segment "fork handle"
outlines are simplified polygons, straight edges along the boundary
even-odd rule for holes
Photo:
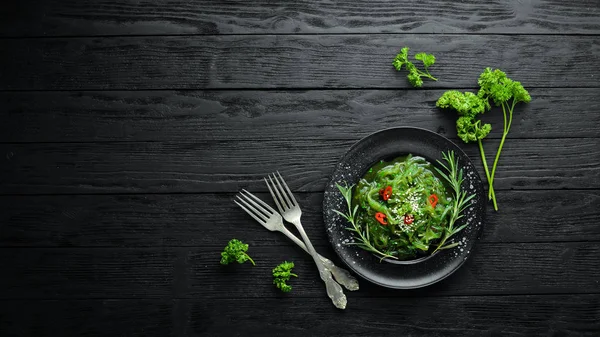
[[[326,269],[331,272],[336,281],[347,289],[351,291],[355,291],[359,289],[359,285],[358,280],[351,275],[348,271],[335,265],[332,261],[317,253],[323,264]],[[278,230],[283,233],[283,234],[295,243],[306,252],[310,254],[306,246],[303,241],[299,239],[285,227]]]
[[[329,270],[337,282],[344,286],[347,289],[351,291],[355,291],[359,289],[359,285],[358,280],[351,275],[348,271],[335,265],[332,261],[320,255],[319,255],[323,263],[325,268]]]
[[[326,286],[327,295],[332,301],[335,306],[340,309],[346,309],[347,299],[341,287],[338,283],[334,281],[330,273],[328,273],[323,264],[318,253],[316,252],[303,228],[299,219],[293,223],[296,227],[300,233],[303,240],[318,269],[320,277],[324,282]]]

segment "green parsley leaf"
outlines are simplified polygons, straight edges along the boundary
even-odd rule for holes
[[[239,240],[235,239],[231,239],[228,243],[224,250],[221,254],[221,259],[220,264],[227,265],[234,262],[243,263],[249,260],[254,266],[255,264],[254,262],[247,253],[248,248],[248,244],[245,244]]]
[[[458,118],[456,124],[457,134],[465,143],[474,142],[483,139],[488,135],[491,130],[491,124],[482,124],[480,120],[476,120],[471,116],[463,116]]]
[[[515,101],[517,102],[521,102],[528,103],[531,101],[531,97],[527,91],[524,88],[520,82],[514,81],[512,87],[512,93]]]
[[[408,47],[404,47],[401,49],[401,53],[397,54],[393,62],[393,64],[397,71],[401,71],[402,65],[410,63],[408,60],[408,53],[409,49]]]
[[[274,278],[273,283],[279,289],[283,292],[288,292],[292,290],[292,287],[286,283],[292,276],[297,277],[297,275],[291,272],[294,267],[294,263],[285,261],[277,266],[272,270],[273,278]]]
[[[424,66],[424,71],[417,68],[413,63],[409,61],[408,56],[409,47],[403,47],[398,55],[397,54],[392,63],[396,70],[400,71],[402,68],[404,66],[408,72],[407,77],[409,81],[413,87],[422,87],[423,83],[423,77],[428,78],[432,80],[437,81],[437,79],[430,74],[428,68],[435,63],[435,56],[429,54],[423,53],[419,53],[415,55],[415,59],[422,61]]]
[[[421,77],[414,67],[411,71],[410,69],[408,76],[407,74],[407,77],[409,81],[413,86],[414,87],[422,87],[423,81],[421,78]]]
[[[422,53],[418,53],[415,55],[415,59],[422,61],[425,67],[427,68],[434,64],[436,59],[434,55],[421,52]]]
[[[435,106],[442,108],[449,108],[457,111],[460,116],[467,116],[474,117],[485,112],[487,108],[485,101],[476,95],[470,92],[463,93],[455,90],[448,90],[437,101]]]

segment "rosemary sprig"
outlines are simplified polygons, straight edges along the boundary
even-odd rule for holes
[[[453,151],[448,151],[448,153],[442,152],[442,157],[448,164],[448,166],[438,160],[438,164],[442,166],[449,174],[444,173],[439,168],[435,167],[435,169],[449,184],[453,191],[454,197],[452,201],[452,205],[449,216],[448,225],[445,229],[445,234],[433,254],[439,250],[449,249],[458,246],[459,242],[452,243],[446,245],[446,241],[451,237],[465,228],[468,224],[462,225],[454,229],[454,226],[458,220],[464,216],[463,211],[469,206],[470,202],[475,196],[475,194],[468,195],[461,187],[464,180],[463,175],[463,170],[458,168],[458,161]]]
[[[397,257],[382,252],[371,244],[369,236],[369,231],[361,228],[362,227],[356,223],[356,214],[358,210],[358,204],[352,209],[352,191],[353,185],[349,186],[343,186],[336,184],[338,188],[346,200],[348,212],[347,213],[343,213],[337,210],[333,210],[335,212],[347,220],[353,227],[346,227],[346,229],[355,233],[356,233],[355,240],[358,242],[347,243],[347,245],[355,245],[365,250],[374,253],[382,259],[387,258],[397,259]]]

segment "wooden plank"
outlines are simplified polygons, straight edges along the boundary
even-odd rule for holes
[[[267,0],[249,2],[241,0],[223,2],[204,0],[189,2],[181,0],[171,1],[167,4],[157,0],[144,1],[124,0],[106,2],[53,0],[42,3],[27,0],[8,4],[0,12],[0,36],[34,36],[187,34],[304,33],[387,33],[391,32],[436,33],[482,33],[595,34],[600,32],[600,9],[593,0],[570,2],[548,0],[509,2],[499,0],[450,2],[435,0],[403,1],[401,6],[392,1],[365,2],[356,0],[341,2],[318,2],[282,0],[275,3]]]
[[[5,299],[27,298],[32,299],[50,299],[115,298],[139,298],[163,296],[169,296],[175,291],[174,287],[181,278],[184,269],[178,259],[179,251],[172,249],[99,249],[95,248],[37,249],[27,248],[11,249],[0,249],[0,260],[4,269],[1,283],[0,298]]]
[[[153,298],[171,296],[178,298],[207,299],[212,298],[272,298],[281,296],[272,283],[271,269],[284,260],[293,260],[296,265],[295,270],[299,277],[293,281],[293,297],[316,297],[327,303],[325,291],[311,258],[298,248],[289,244],[285,246],[257,246],[251,241],[247,241],[251,246],[249,252],[258,265],[221,266],[218,261],[225,242],[215,242],[211,245],[192,248],[0,248],[0,261],[3,267],[3,276],[0,280],[0,299],[76,299],[99,298]],[[597,265],[600,242],[573,242],[569,243],[478,243],[466,264],[452,276],[430,287],[409,292],[401,292],[380,287],[361,281],[361,291],[348,294],[350,300],[362,297],[385,297],[460,295],[576,293],[600,293],[600,285],[597,281],[600,275]],[[341,265],[329,246],[318,246],[317,250]],[[202,224],[194,236],[206,235],[204,228],[212,224]]]
[[[170,336],[173,332],[174,328],[171,317],[173,311],[173,302],[169,300],[148,300],[142,299],[118,300],[104,299],[102,300],[18,300],[0,301],[0,330],[3,336],[56,336],[58,332],[62,336],[131,336],[135,335],[152,336]]]
[[[335,336],[342,330],[346,336],[391,335],[401,330],[405,336],[419,335],[468,336],[525,334],[530,335],[566,335],[593,336],[600,328],[598,294],[584,295],[548,295],[508,296],[375,298],[355,298],[342,314],[322,299],[300,298],[285,295],[280,298],[225,299],[205,300],[200,299],[164,300],[87,300],[83,301],[63,300],[13,300],[0,302],[0,328],[6,336],[34,335],[40,337],[56,335],[56,331],[61,331],[61,336],[104,335],[185,336],[229,336],[236,335],[243,331],[243,336],[264,336],[267,332],[271,336]],[[390,307],[394,308],[394,315],[403,319],[390,319]],[[170,314],[176,324],[171,324]]]
[[[4,51],[0,68],[3,79],[0,90],[187,89],[232,88],[410,88],[405,72],[397,72],[391,64],[393,58],[402,46],[410,46],[415,51],[426,51],[435,54],[439,61],[430,69],[440,82],[427,82],[424,88],[458,88],[475,87],[478,76],[485,67],[493,66],[505,70],[511,78],[521,81],[525,87],[598,87],[600,55],[600,43],[595,36],[553,36],[467,35],[391,34],[387,35],[374,35],[232,36],[201,36],[23,39],[5,39],[0,41],[0,48]]]
[[[600,285],[597,281],[600,274],[596,267],[600,248],[600,242],[558,243],[531,243],[521,244],[511,243],[495,244],[478,242],[471,257],[464,266],[448,278],[429,287],[404,292],[380,287],[362,280],[360,292],[348,292],[349,302],[352,298],[365,297],[429,296],[454,295],[525,294],[568,293],[599,293]],[[202,298],[253,297],[268,297],[278,295],[277,289],[272,285],[270,277],[272,268],[284,260],[295,261],[298,278],[294,280],[294,296],[322,297],[327,301],[325,290],[311,259],[307,254],[291,245],[283,247],[255,247],[252,252],[259,263],[251,269],[235,266],[215,272],[214,266],[218,263],[215,258],[223,247],[218,247],[208,252],[200,250],[190,254],[189,259],[191,265],[189,289],[189,293]],[[333,260],[337,265],[344,266],[329,246],[316,249]]]
[[[257,139],[250,141],[201,141],[185,143],[146,142],[140,143],[78,143],[36,144],[0,144],[0,153],[4,154],[4,165],[0,166],[0,194],[124,193],[219,192],[234,192],[243,187],[256,192],[266,191],[262,178],[277,169],[282,173],[294,191],[322,191],[339,159],[354,141],[325,141],[291,137],[274,141]],[[597,138],[578,138],[574,139],[510,139],[505,144],[494,182],[497,189],[560,189],[600,188],[600,150]],[[477,145],[462,145],[469,156],[473,158],[478,170],[482,172]],[[497,139],[484,142],[489,157],[498,144]]]
[[[85,142],[108,141],[187,141],[198,138],[217,140],[246,139],[277,139],[292,134],[313,139],[352,139],[395,125],[408,125],[434,130],[449,137],[455,137],[455,115],[451,112],[446,113],[435,107],[435,100],[443,94],[443,90],[376,90],[235,91],[138,91],[54,92],[0,92],[0,103],[6,112],[0,115],[0,142]],[[596,113],[600,102],[599,89],[530,89],[533,100],[530,104],[518,106],[509,138],[600,137],[600,114]],[[494,126],[489,138],[500,138],[502,130],[502,112],[497,108],[483,117]]]
[[[288,245],[292,244],[281,234],[268,232],[232,203],[233,194],[202,194],[198,195],[178,194],[174,195],[148,195],[20,196],[0,197],[0,247],[104,247],[201,246],[227,242],[231,237],[238,237],[255,245]],[[522,242],[583,241],[600,241],[600,228],[596,221],[600,216],[600,208],[593,206],[600,203],[600,191],[551,190],[547,191],[507,191],[498,194],[501,211],[496,213],[489,206],[481,242]],[[318,193],[301,193],[296,196],[303,209],[303,224],[315,245],[325,246],[329,243],[323,229],[322,210],[322,195]],[[272,204],[270,195],[258,192],[258,197]],[[203,235],[196,235],[199,229],[203,228]]]
[[[348,308],[342,313],[324,300],[312,299],[297,299],[291,296],[275,299],[250,299],[210,301],[184,301],[190,316],[188,330],[192,334],[211,336],[230,336],[236,331],[243,331],[246,336],[262,336],[266,333],[275,336],[338,336],[342,331],[344,336],[454,336],[460,337],[525,335],[530,336],[596,336],[600,326],[599,295],[506,296],[389,298],[369,298],[351,299]]]

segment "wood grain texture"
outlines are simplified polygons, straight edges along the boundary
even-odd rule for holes
[[[128,193],[217,192],[234,192],[243,187],[255,192],[266,191],[263,179],[269,172],[280,171],[294,191],[323,191],[338,160],[355,141],[324,141],[290,135],[290,138],[273,141],[256,139],[251,141],[203,141],[168,143],[164,142],[118,143],[0,144],[0,153],[5,154],[0,167],[0,194]],[[579,138],[566,141],[561,139],[511,139],[505,143],[494,182],[496,190],[513,189],[600,188],[600,151],[598,138]],[[473,160],[478,170],[482,172],[477,145],[461,145]],[[499,142],[494,140],[484,142],[490,157]]]
[[[438,60],[431,70],[440,82],[427,82],[424,88],[475,88],[478,76],[485,67],[494,66],[507,72],[510,77],[523,83],[525,87],[599,87],[600,42],[595,36],[546,36],[524,35],[515,36],[499,35],[393,35],[359,35],[229,36],[76,38],[28,39],[0,39],[0,47],[4,52],[0,60],[0,72],[3,78],[0,90],[184,89],[235,88],[410,88],[405,72],[397,72],[391,64],[393,58],[402,46],[409,45],[415,52],[426,51],[434,54]]]
[[[233,237],[238,237],[260,246],[283,246],[292,244],[282,234],[270,233],[249,217],[232,202],[234,194],[204,194],[196,195],[179,194],[175,195],[147,195],[23,196],[0,197],[0,247],[164,247],[201,246],[226,242]],[[596,224],[600,215],[600,208],[593,206],[600,203],[600,191],[572,191],[551,190],[547,191],[508,191],[497,194],[502,210],[496,213],[489,206],[481,242],[507,242],[600,241],[600,227]],[[301,193],[296,196],[303,209],[303,224],[313,243],[320,246],[326,246],[328,241],[323,228],[322,209],[322,193]],[[270,203],[271,196],[259,192],[258,197]],[[204,235],[197,235],[201,227]]]
[[[157,248],[153,249],[78,249],[74,248],[60,249],[39,249],[26,248],[22,249],[0,249],[0,261],[6,267],[3,278],[0,282],[3,288],[0,295],[2,299],[39,298],[64,299],[71,298],[79,299],[90,298],[144,298],[171,295],[183,269],[176,269],[178,258],[180,251]]]
[[[433,130],[448,137],[455,137],[455,113],[443,111],[435,107],[435,101],[443,94],[444,90],[379,90],[237,91],[126,91],[64,92],[0,92],[0,102],[5,112],[0,115],[0,142],[92,142],[115,141],[187,141],[200,138],[206,140],[257,139],[278,139],[292,134],[300,137],[325,140],[352,139],[389,127],[408,125]],[[518,138],[600,137],[600,115],[596,112],[600,103],[600,89],[530,89],[533,102],[517,106],[509,138]],[[502,133],[502,112],[497,108],[483,117],[494,126],[489,138],[500,138]]]
[[[517,294],[580,293],[600,293],[599,273],[596,269],[600,247],[600,242],[559,243],[495,244],[478,242],[471,256],[463,266],[450,277],[431,286],[417,290],[403,291],[383,288],[362,280],[360,291],[347,294],[350,302],[356,297],[377,297],[463,295]],[[214,263],[214,255],[221,251],[222,247],[190,255],[191,266],[189,290],[192,295],[213,298],[242,298],[247,296],[268,297],[277,291],[269,280],[261,279],[266,275],[270,275],[273,267],[285,260],[293,260],[296,265],[295,269],[300,277],[292,282],[295,286],[294,296],[321,297],[327,300],[324,288],[312,261],[308,255],[299,249],[291,246],[255,248],[253,252],[261,263],[251,269],[251,273],[257,277],[255,281],[231,268],[216,274],[223,277],[215,277],[215,272],[211,267]],[[317,247],[318,251],[333,259],[337,265],[344,266],[329,246]],[[241,283],[251,287],[239,287]]]
[[[5,277],[0,279],[0,299],[165,298],[221,299],[232,298],[270,298],[278,296],[279,292],[272,284],[272,268],[284,260],[296,262],[295,270],[300,277],[293,280],[293,297],[308,297],[327,302],[325,290],[311,258],[296,246],[257,245],[252,241],[246,241],[252,247],[249,252],[258,265],[219,265],[220,253],[227,242],[219,242],[195,248],[9,248],[0,248],[0,259]],[[349,294],[349,300],[361,297],[384,297],[463,295],[577,293],[600,293],[600,270],[596,269],[600,247],[600,242],[543,243],[480,243],[475,246],[470,259],[452,276],[430,287],[411,291],[400,291],[382,288],[362,280],[360,291]],[[315,247],[318,251],[342,265],[328,245]],[[212,224],[201,224],[194,236],[205,235]]]
[[[362,336],[376,334],[380,336],[397,336],[399,330],[406,336],[448,336],[563,335],[594,336],[600,327],[599,295],[551,295],[401,298],[356,298],[343,314],[321,299],[295,298],[291,295],[278,298],[206,300],[195,299],[167,300],[159,299],[137,300],[87,300],[83,301],[65,300],[5,300],[0,303],[0,328],[5,336],[33,335],[37,337],[54,336],[56,331],[60,331],[62,336],[137,335],[151,336],[228,337],[244,331],[244,335],[295,336],[336,336],[343,330],[345,336]],[[394,308],[393,317],[402,319],[389,319],[390,308]],[[494,320],[497,324],[490,327],[489,320]],[[103,324],[96,323],[98,318],[103,318]]]
[[[596,225],[600,216],[600,67],[600,6],[596,0],[475,1],[407,0],[402,3],[387,1],[257,1],[59,0],[39,1],[23,0],[0,5],[0,209],[0,336],[8,336],[330,336],[572,336],[597,336],[600,331],[600,226]],[[387,290],[361,280],[361,291],[348,293],[349,309],[341,313],[330,304],[311,258],[279,233],[268,233],[231,202],[235,192],[245,187],[268,201],[262,177],[279,168],[303,206],[305,226],[318,251],[340,264],[322,227],[322,191],[339,158],[357,140],[374,131],[393,126],[409,125],[427,128],[456,140],[453,114],[436,110],[434,102],[445,89],[475,89],[478,74],[487,66],[499,67],[532,91],[533,103],[519,107],[495,179],[500,212],[488,212],[483,234],[465,265],[449,278],[427,288],[410,291]],[[392,57],[405,45],[437,55],[432,71],[441,81],[425,83],[425,90],[416,90],[391,65]],[[233,236],[247,242],[257,265],[220,266],[220,251]],[[284,295],[272,286],[271,268],[284,260],[294,261],[299,278],[291,281],[294,290]],[[490,157],[499,143],[501,113],[484,115],[496,127],[484,145]],[[460,143],[482,173],[477,147]]]
[[[0,301],[0,330],[3,336],[34,336],[38,337],[47,336],[99,336],[171,336],[175,331],[171,317],[174,310],[173,302],[169,300],[117,300],[106,299],[102,300],[54,300],[46,301],[18,300]]]
[[[32,0],[26,0],[8,4],[0,12],[0,36],[52,36],[166,34],[325,33],[396,33],[403,32],[426,33],[507,33],[568,34],[598,34],[600,30],[600,9],[594,0],[570,2],[551,0],[525,1],[474,1],[449,2],[437,0],[403,1],[401,5],[392,1],[293,1],[289,0],[273,2],[265,0],[249,2],[241,0],[223,2],[207,0],[190,2],[177,0],[166,3],[156,0],[140,2],[135,0],[97,1],[52,0],[39,3]]]
[[[343,314],[323,301],[312,299],[285,298],[279,299],[262,299],[259,306],[254,299],[226,300],[219,303],[205,302],[187,303],[190,317],[189,335],[230,336],[235,331],[243,331],[248,335],[262,335],[268,332],[274,336],[388,336],[439,336],[452,336],[463,337],[478,336],[596,336],[600,326],[600,296],[596,295],[548,296],[498,296],[419,298],[361,298],[352,300]]]

